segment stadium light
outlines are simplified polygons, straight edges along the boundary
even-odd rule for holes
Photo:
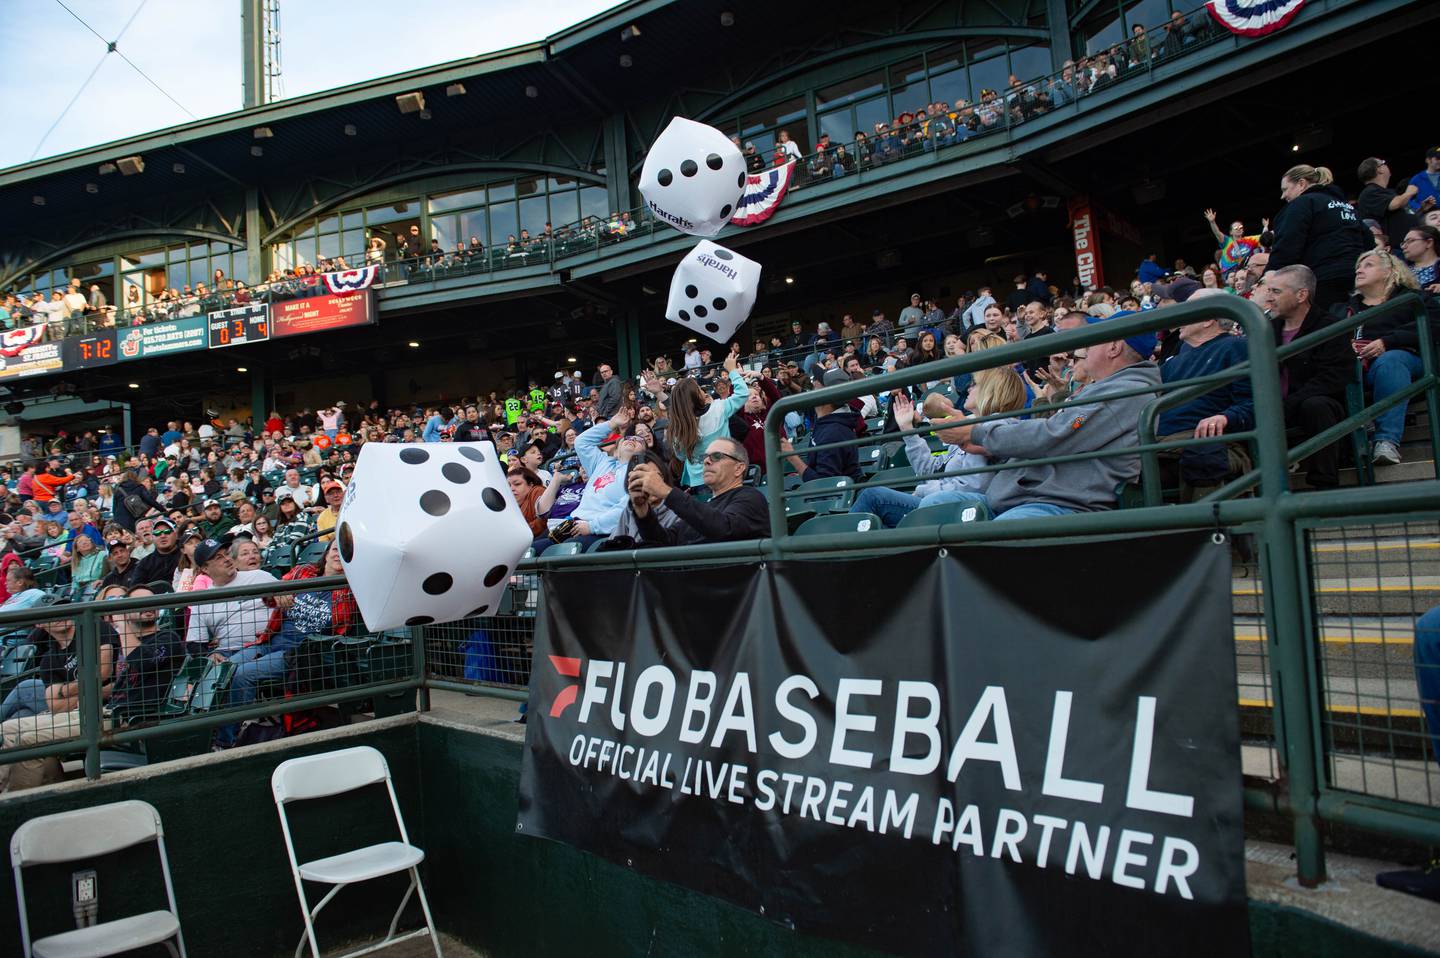
[[[638,25],[632,24],[621,30],[620,38],[622,42],[627,41],[632,38],[640,36],[641,32]]]
[[[141,384],[132,382],[128,384],[128,388],[133,389],[139,389]]]
[[[447,97],[453,97],[465,95],[467,91],[463,83],[456,82],[448,85],[445,90]]]
[[[565,361],[569,364],[574,364],[579,361],[575,356],[568,356]]]
[[[793,277],[789,276],[784,277],[784,282],[788,285],[793,285],[795,281]]]
[[[415,341],[410,341],[407,345],[411,348],[419,348],[421,344]]]
[[[416,91],[395,96],[397,106],[402,114],[421,112],[425,106],[424,93]]]
[[[243,366],[236,369],[237,373],[248,373],[248,368]]]
[[[253,138],[258,140],[261,139],[267,139],[273,137],[273,132],[269,127],[263,126],[253,129]]]
[[[177,162],[172,164],[172,172],[176,174],[182,174],[186,173],[186,169],[185,164]]]
[[[116,166],[122,175],[127,176],[144,172],[144,161],[142,157],[137,155],[127,157],[122,157],[116,161]]]
[[[115,173],[117,170],[116,164],[107,162],[102,164],[98,167],[98,173],[101,175],[107,175]]]

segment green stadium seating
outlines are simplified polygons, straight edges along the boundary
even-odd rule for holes
[[[799,536],[870,532],[883,528],[883,524],[878,516],[871,513],[851,513],[847,512],[813,516],[800,525],[794,534]]]
[[[37,675],[36,663],[37,649],[33,644],[14,644],[6,648],[0,658],[0,696],[7,694],[22,680]]]
[[[847,511],[853,500],[852,480],[846,476],[820,478],[801,483],[796,490],[796,495],[786,500],[786,517],[793,528],[813,516]]]
[[[989,506],[983,503],[943,503],[917,509],[906,515],[898,524],[898,528],[904,528],[984,521],[993,518]]]
[[[579,554],[582,550],[581,544],[576,541],[566,541],[568,542],[555,543],[546,548],[541,557],[567,556]]]

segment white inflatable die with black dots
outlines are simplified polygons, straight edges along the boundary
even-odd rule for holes
[[[707,240],[701,240],[678,266],[673,274],[667,305],[666,318],[686,328],[722,343],[728,341],[736,329],[746,320],[754,305],[761,272],[760,264]]]
[[[639,188],[652,215],[684,233],[700,236],[714,236],[728,223],[744,191],[747,173],[744,157],[728,137],[715,128],[676,116],[648,151],[640,176]]]
[[[492,442],[399,444],[366,443],[361,451],[337,521],[336,535],[347,579],[367,628],[374,632],[400,627],[445,622],[488,613],[496,608],[516,564],[534,540],[511,492]]]

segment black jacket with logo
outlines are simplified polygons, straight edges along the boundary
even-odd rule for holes
[[[1322,280],[1342,279],[1352,275],[1359,255],[1374,246],[1368,230],[1362,224],[1356,211],[1336,186],[1312,186],[1284,207],[1274,218],[1272,228],[1276,235],[1268,266],[1269,271],[1296,264],[1308,266]]]

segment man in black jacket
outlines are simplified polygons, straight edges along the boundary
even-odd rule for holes
[[[645,542],[660,545],[734,541],[764,537],[768,531],[768,513],[765,494],[742,484],[749,462],[744,445],[726,436],[710,441],[703,458],[702,478],[713,497],[703,502],[669,485],[656,465],[646,463],[633,467],[627,479],[630,506]],[[662,503],[679,518],[679,522],[667,528],[657,520],[652,507]]]
[[[793,446],[788,438],[782,437],[780,445],[788,460],[804,481],[837,476],[847,476],[857,481],[862,477],[856,446],[850,446],[807,453],[803,458],[793,452]],[[858,413],[845,404],[837,406],[818,403],[815,408],[816,418],[812,434],[812,445],[816,447],[857,438],[865,434],[863,421]],[[831,386],[849,382],[849,376],[842,370],[830,370],[825,373],[823,386]]]
[[[1345,417],[1344,396],[1346,385],[1355,375],[1355,356],[1346,336],[1339,335],[1281,361],[1283,404],[1287,429],[1292,445],[1305,441],[1339,422]],[[1282,346],[1334,322],[1334,317],[1312,308],[1316,287],[1315,274],[1306,266],[1292,265],[1266,273],[1265,280],[1276,344]],[[1307,480],[1312,488],[1335,488],[1338,484],[1338,455],[1341,443],[1338,439],[1307,458]]]

